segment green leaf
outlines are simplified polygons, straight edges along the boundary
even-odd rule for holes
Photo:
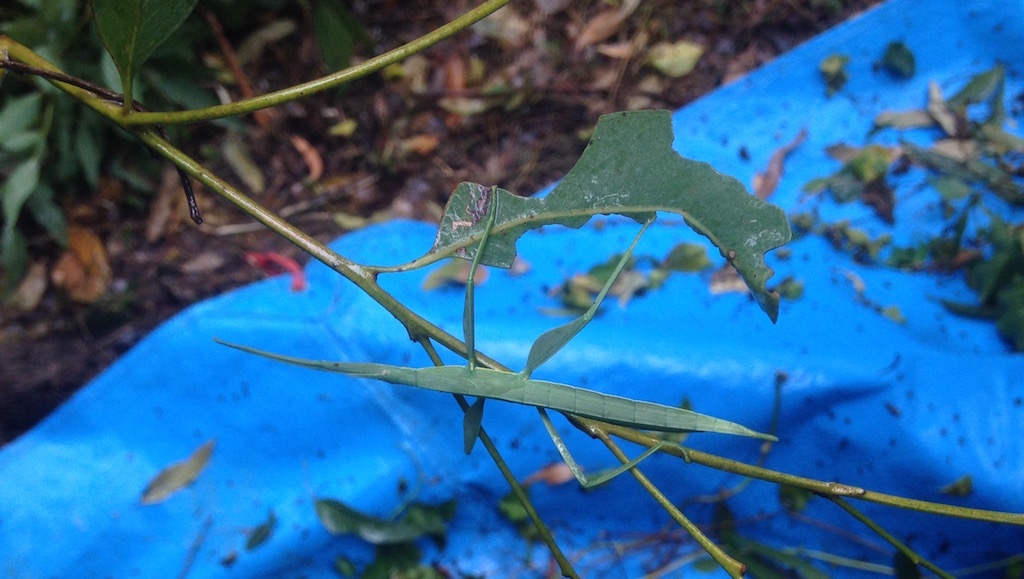
[[[246,550],[250,551],[258,547],[264,543],[270,538],[277,523],[277,517],[271,509],[266,520],[255,528],[251,532],[246,543]]]
[[[316,499],[315,504],[316,512],[325,529],[332,534],[353,534],[374,545],[396,544],[415,540],[425,536],[445,536],[445,527],[443,519],[424,516],[420,513],[409,515],[398,521],[391,521],[366,515],[334,499]]]
[[[826,96],[830,98],[844,87],[849,78],[846,67],[850,59],[847,55],[834,54],[825,58],[819,65],[819,70],[826,85]]]
[[[1016,351],[1024,351],[1024,278],[1018,276],[1015,280],[999,293],[998,300],[1000,305],[1003,309],[996,322],[997,328],[1013,345]]]
[[[678,244],[672,248],[670,252],[661,265],[662,268],[670,271],[691,272],[695,272],[702,271],[713,266],[708,258],[705,246],[686,242]]]
[[[130,106],[132,81],[144,62],[160,44],[170,36],[193,10],[198,0],[93,0],[93,11],[98,31],[103,42],[118,69],[125,96],[126,106]]]
[[[0,197],[2,197],[2,213],[6,228],[13,228],[17,221],[24,203],[37,188],[39,182],[41,167],[41,158],[36,155],[23,161],[12,170],[7,179],[0,187]]]
[[[883,56],[882,63],[885,68],[891,73],[899,77],[905,78],[909,78],[914,76],[916,69],[915,56],[903,42],[891,42],[888,45]]]
[[[1002,87],[1006,73],[1000,64],[992,69],[974,76],[963,89],[946,101],[950,108],[956,108],[985,101]]]
[[[315,3],[313,18],[313,30],[324,62],[329,72],[340,71],[350,64],[354,49],[355,39],[351,29],[354,20],[341,1],[321,0]]]
[[[150,481],[143,493],[141,500],[142,504],[154,504],[164,501],[177,491],[190,485],[199,475],[205,467],[212,453],[216,440],[210,440],[199,447],[189,458],[184,461],[176,463],[164,469]]]
[[[24,132],[38,120],[40,114],[42,95],[35,91],[24,96],[10,99],[0,112],[0,146],[6,149],[8,140]]]
[[[785,214],[778,208],[750,195],[739,181],[718,172],[708,164],[683,158],[671,148],[673,139],[671,117],[667,111],[642,111],[604,115],[595,129],[593,138],[574,168],[545,198],[522,198],[502,189],[496,189],[497,214],[491,237],[481,263],[509,268],[516,254],[515,241],[527,231],[554,223],[577,229],[597,214],[621,214],[643,223],[656,210],[680,214],[694,230],[708,238],[738,270],[763,310],[775,321],[778,313],[779,295],[767,291],[765,284],[774,272],[764,264],[764,254],[789,242],[791,234]],[[419,267],[453,255],[472,259],[485,228],[492,187],[464,182],[457,187],[446,207],[433,248],[425,257],[400,267],[404,270]]]
[[[54,191],[48,183],[41,183],[34,194],[29,196],[26,202],[26,207],[37,222],[45,227],[50,236],[59,242],[62,246],[67,246],[68,240],[67,223],[63,211],[54,201]]]
[[[0,236],[0,262],[3,266],[3,285],[0,289],[0,297],[8,298],[15,290],[27,271],[28,265],[28,255],[27,242],[24,237],[15,227],[5,225]]]

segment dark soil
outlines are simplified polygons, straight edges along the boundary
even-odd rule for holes
[[[325,242],[342,234],[348,217],[437,219],[448,193],[462,180],[499,185],[520,194],[530,194],[566,173],[578,157],[600,113],[643,108],[678,108],[875,3],[871,0],[753,0],[740,2],[647,0],[602,40],[574,49],[581,35],[609,3],[575,3],[542,18],[541,8],[569,4],[555,0],[521,0],[508,7],[518,18],[502,21],[503,41],[476,31],[464,32],[432,48],[399,79],[385,79],[380,74],[275,110],[269,117],[245,116],[245,144],[267,183],[257,200],[271,209],[288,213],[290,221]],[[305,262],[299,251],[273,234],[251,226],[242,213],[205,190],[197,190],[205,222],[201,227],[190,223],[173,172],[155,194],[143,195],[109,176],[93,197],[67,204],[68,221],[100,238],[113,274],[101,296],[76,301],[50,283],[38,305],[26,312],[6,306],[0,312],[0,446],[29,429],[163,321],[190,304],[264,277],[269,273],[245,260],[246,252],[274,252]],[[367,1],[352,3],[355,19],[366,29],[373,46],[356,46],[357,59],[383,52],[426,32],[471,7],[465,0],[444,3]],[[323,70],[308,14],[262,14],[264,22],[288,16],[298,23],[297,31],[243,69],[258,94],[310,79]],[[693,72],[676,80],[662,75],[643,62],[648,46],[686,39],[707,49]],[[232,182],[241,182],[219,154],[223,130],[199,127],[176,132],[177,144]],[[52,244],[33,244],[34,260],[51,278],[61,252]],[[310,165],[292,139],[300,135],[317,151],[324,168],[315,183],[309,183]],[[348,137],[331,135],[329,129],[344,120],[355,120],[357,132]],[[236,47],[247,34],[236,31],[225,38]],[[222,57],[221,48],[211,37],[208,55]],[[236,83],[225,88],[233,99],[242,98]],[[467,108],[480,105],[487,110],[467,114]]]

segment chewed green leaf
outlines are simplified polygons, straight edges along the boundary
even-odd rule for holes
[[[680,214],[692,228],[709,239],[740,273],[760,305],[773,321],[777,318],[779,297],[766,289],[765,283],[774,272],[765,265],[763,254],[788,242],[792,236],[784,211],[749,194],[738,180],[720,173],[706,163],[682,158],[672,147],[673,138],[671,116],[667,111],[643,111],[606,115],[598,122],[593,138],[575,167],[545,198],[521,198],[501,189],[470,183],[461,183],[448,202],[431,253],[403,267],[418,267],[452,255],[472,258],[485,228],[485,217],[491,202],[498,203],[496,221],[481,263],[508,268],[516,255],[515,241],[527,231],[552,223],[577,228],[597,214],[619,214],[644,222],[653,212],[662,211]]]
[[[198,0],[93,0],[93,11],[98,31],[103,42],[117,67],[122,83],[126,102],[131,102],[131,83],[142,64],[161,43],[165,41],[193,10]]]

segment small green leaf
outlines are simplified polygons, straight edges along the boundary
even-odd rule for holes
[[[9,99],[7,103],[0,112],[0,146],[7,149],[7,141],[35,124],[39,117],[41,110],[42,95],[37,92],[32,92],[24,96]]]
[[[675,245],[661,264],[662,268],[667,270],[685,272],[697,272],[713,267],[707,256],[706,246],[686,242]]]
[[[849,62],[849,56],[845,55],[834,54],[825,58],[819,65],[819,69],[826,86],[826,96],[831,97],[842,89],[845,85],[849,77],[846,67]]]
[[[914,76],[916,69],[915,56],[903,42],[890,42],[887,47],[883,56],[882,63],[886,70],[896,76],[904,78],[910,78]]]
[[[100,36],[119,72],[125,96],[125,106],[129,107],[132,101],[131,88],[133,80],[143,63],[161,43],[167,39],[192,11],[198,0],[93,0],[93,12]]]
[[[412,515],[408,514],[399,521],[391,521],[366,515],[334,499],[316,499],[315,504],[316,512],[325,529],[332,534],[353,534],[372,544],[379,545],[401,543],[415,540],[425,536],[441,537],[446,533],[443,519],[425,516],[422,512]]]
[[[246,543],[246,550],[250,551],[258,547],[264,543],[270,538],[277,523],[277,518],[272,509],[268,514],[267,520],[252,530]]]
[[[972,104],[983,102],[995,94],[1003,86],[1005,75],[1004,69],[1000,64],[992,69],[974,76],[963,89],[946,101],[947,105],[954,109]]]
[[[328,71],[335,72],[343,69],[351,63],[356,39],[356,35],[361,28],[358,22],[348,11],[342,2],[327,0],[319,0],[314,4],[313,29],[320,52]]]
[[[212,439],[202,445],[186,460],[172,465],[164,469],[146,486],[141,499],[142,504],[154,504],[164,501],[179,490],[188,486],[196,479],[205,467],[212,453],[216,441]]]

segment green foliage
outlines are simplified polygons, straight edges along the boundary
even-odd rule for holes
[[[487,247],[481,264],[510,267],[516,254],[515,241],[527,231],[553,222],[577,229],[597,214],[621,214],[643,222],[655,211],[673,212],[684,217],[691,228],[708,238],[739,272],[761,307],[774,322],[778,314],[778,295],[768,291],[765,284],[774,272],[764,264],[764,254],[789,242],[791,235],[785,214],[776,207],[751,196],[741,183],[714,170],[709,164],[682,158],[672,147],[672,124],[668,111],[640,111],[602,116],[590,142],[577,164],[546,197],[524,199],[498,187],[493,199],[498,205],[492,242]],[[492,201],[490,188],[464,182],[453,192],[430,254],[409,265],[423,265],[454,254],[471,258],[485,227],[481,218]]]
[[[119,73],[124,95],[125,107],[130,108],[133,100],[132,90],[133,80],[143,64],[160,44],[164,42],[181,24],[194,8],[198,0],[93,0],[93,14],[99,34]]]

